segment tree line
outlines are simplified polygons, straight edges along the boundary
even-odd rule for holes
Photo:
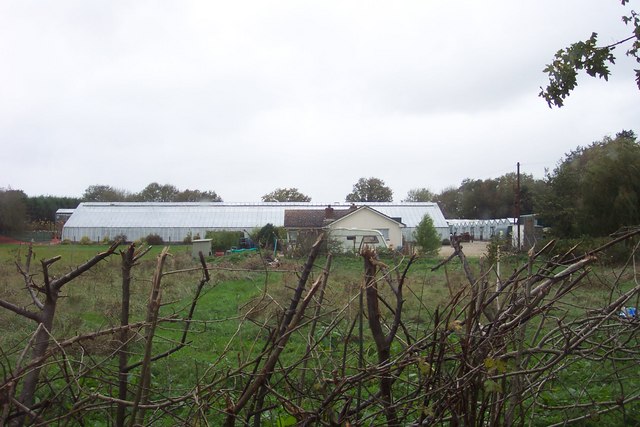
[[[82,197],[82,201],[89,202],[221,202],[222,198],[214,191],[209,191],[193,190],[187,189],[182,191],[173,185],[169,184],[162,185],[156,182],[152,182],[139,192],[134,193],[106,185],[93,185],[88,187],[85,191]]]
[[[587,146],[580,146],[570,152],[542,179],[535,179],[531,174],[521,174],[519,188],[519,214],[536,214],[540,224],[551,228],[556,237],[605,236],[623,227],[640,224],[640,145],[634,132],[630,130],[623,130],[612,137],[608,136]],[[403,201],[424,202],[430,201],[437,202],[446,219],[462,218],[469,219],[507,218],[516,216],[517,173],[508,173],[497,178],[484,179],[464,179],[458,187],[449,187],[436,194],[425,188],[411,189]],[[392,201],[390,197],[381,201]]]
[[[42,196],[29,197],[22,190],[6,189],[0,188],[0,234],[9,234],[21,232],[30,224],[37,228],[39,223],[53,222],[55,218],[55,214],[58,209],[67,208],[75,208],[82,200],[78,198],[50,196]]]
[[[553,235],[563,238],[590,236],[605,236],[627,226],[640,225],[640,145],[634,132],[629,130],[623,130],[614,137],[606,137],[587,146],[580,146],[570,152],[542,179],[535,179],[529,174],[521,174],[520,191],[520,214],[536,214],[540,225],[551,227]],[[464,179],[458,188],[449,188],[433,196],[433,201],[438,203],[446,218],[462,218],[477,219],[513,217],[515,211],[516,177],[513,172],[495,179],[479,180]]]
[[[9,188],[0,188],[0,234],[24,231],[28,224],[54,222],[57,209],[75,208],[82,202],[202,202],[206,201],[221,202],[222,200],[215,191],[181,190],[170,184],[163,185],[153,182],[137,193],[132,192],[107,185],[91,185],[86,189],[81,197],[62,197],[47,195],[42,195],[31,197],[22,191]]]
[[[587,146],[580,146],[570,152],[541,180],[525,173],[520,175],[519,192],[519,214],[536,214],[540,223],[551,228],[558,237],[578,237],[582,235],[602,236],[615,231],[621,227],[640,223],[640,146],[634,131],[624,130],[611,137],[606,137]],[[0,233],[9,233],[23,228],[25,222],[52,221],[58,208],[74,208],[81,202],[221,202],[222,198],[214,191],[181,190],[170,184],[159,185],[155,181],[136,194],[106,185],[93,185],[87,188],[81,198],[46,196],[28,197],[22,190],[0,189]],[[464,218],[469,219],[508,218],[517,216],[515,207],[518,182],[517,173],[511,172],[498,177],[486,179],[464,179],[458,187],[451,186],[438,193],[433,192],[427,187],[419,187],[409,190],[402,202],[437,202],[446,219]],[[393,191],[383,180],[373,177],[362,177],[354,184],[351,192],[345,196],[346,203],[393,202]],[[312,198],[295,188],[278,188],[260,198],[265,202],[310,202]]]

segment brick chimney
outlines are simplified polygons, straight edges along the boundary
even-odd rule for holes
[[[334,210],[331,206],[327,206],[325,209],[325,215],[324,219],[327,220],[333,220],[334,218]]]

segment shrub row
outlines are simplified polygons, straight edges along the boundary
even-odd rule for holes
[[[600,237],[596,238],[588,236],[584,236],[578,239],[558,239],[549,254],[550,256],[563,255],[570,251],[575,256],[581,256],[598,248],[611,241],[611,237]],[[625,240],[625,244],[618,244],[606,249],[598,254],[600,261],[607,265],[613,265],[627,262],[630,252],[631,247],[637,243],[637,238]],[[547,242],[543,242],[536,247],[542,248]],[[577,247],[572,250],[575,245]]]
[[[160,245],[164,244],[162,237],[157,234],[151,234],[140,240],[150,245]],[[107,237],[104,238],[101,243],[106,244],[110,244],[118,240],[124,242],[128,242],[127,236],[123,235],[117,235],[114,239],[110,239]],[[91,240],[88,236],[82,236],[78,242],[81,245],[90,245],[96,243]],[[69,239],[65,239],[60,243],[65,244],[70,244],[72,243]]]

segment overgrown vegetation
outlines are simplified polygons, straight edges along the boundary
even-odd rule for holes
[[[282,227],[277,227],[270,223],[269,223],[264,226],[252,234],[251,238],[263,248],[271,249],[271,250],[279,244],[279,240],[286,239],[286,230]]]
[[[53,247],[0,246],[0,321],[12,326],[1,339],[0,422],[5,424],[126,425],[435,425],[560,425],[598,419],[598,425],[632,425],[640,422],[638,319],[621,314],[623,306],[638,306],[640,284],[636,267],[639,229],[628,230],[591,251],[554,254],[553,243],[523,257],[501,257],[500,266],[488,259],[468,260],[458,242],[454,242],[454,255],[444,260],[379,256],[369,249],[360,256],[320,256],[321,240],[316,241],[305,261],[286,260],[272,268],[259,256],[246,253],[194,262],[186,251],[169,256],[166,250],[129,246],[63,246]],[[53,323],[38,327],[33,316],[58,291]],[[627,254],[619,263],[601,266],[599,255],[618,246]],[[31,400],[25,399],[28,378],[37,377]],[[69,272],[76,272],[71,280],[62,279]]]
[[[624,226],[636,225],[640,223],[640,148],[634,132],[622,131],[613,138],[605,138],[586,147],[579,147],[568,154],[562,162],[547,177],[547,191],[538,200],[538,213],[546,223],[553,226],[554,235],[565,238],[575,238],[587,235],[595,237],[606,236]]]
[[[240,240],[244,234],[243,232],[235,231],[207,231],[205,237],[205,238],[213,240],[211,242],[212,250],[217,251],[225,251],[238,246]]]
[[[147,235],[144,240],[148,245],[162,245],[164,242],[161,236],[157,234],[151,234]]]

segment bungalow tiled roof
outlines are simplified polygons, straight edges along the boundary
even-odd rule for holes
[[[345,216],[354,211],[353,209],[338,209],[328,208],[320,210],[298,209],[287,209],[284,213],[284,228],[320,228],[336,220]]]

